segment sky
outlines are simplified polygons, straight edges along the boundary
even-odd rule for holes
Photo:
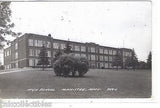
[[[27,33],[32,33],[46,35],[51,34],[53,38],[56,38],[66,40],[69,38],[71,41],[86,42],[93,42],[101,45],[120,48],[124,47],[134,49],[136,53],[139,60],[146,61],[147,58],[152,46],[151,27],[151,2],[133,2],[128,2],[12,2],[11,5],[12,15],[11,19],[15,24],[14,31],[18,32]],[[12,37],[7,37],[10,39]]]

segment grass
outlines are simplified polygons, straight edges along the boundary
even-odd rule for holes
[[[151,71],[149,70],[135,70],[137,71],[129,70],[118,70],[120,71],[105,69],[90,69],[84,77],[66,77],[68,78],[61,77],[57,77],[52,70],[47,71],[35,70],[28,70],[20,72],[15,73],[11,73],[0,75],[0,98],[146,98],[151,97]]]

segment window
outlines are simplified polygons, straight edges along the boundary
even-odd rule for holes
[[[81,55],[77,53],[74,55],[78,57]]]
[[[8,50],[4,52],[4,56],[7,57],[5,56],[10,56],[11,54],[11,50]]]
[[[34,59],[29,59],[29,66],[34,66]]]
[[[18,68],[18,62],[15,63],[15,68]]]
[[[112,50],[109,50],[109,54],[112,55]]]
[[[103,49],[99,49],[99,51],[102,55],[103,53]]]
[[[113,50],[113,55],[116,55],[117,51]]]
[[[100,61],[103,61],[103,56],[100,56]]]
[[[51,59],[48,60],[49,62],[48,66],[51,66]]]
[[[68,45],[71,46],[71,50],[73,50],[73,44]]]
[[[48,57],[51,57],[51,51],[47,51],[48,55]]]
[[[129,54],[130,58],[132,56],[132,52],[130,52]]]
[[[42,47],[43,45],[41,40],[38,40],[38,45],[36,46]]]
[[[28,45],[31,46],[33,46],[33,39],[29,39],[28,41]]]
[[[46,46],[46,41],[42,41],[42,47],[43,45]]]
[[[41,50],[37,49],[35,51],[35,56],[39,56],[40,51]]]
[[[66,47],[66,45],[65,44],[61,44],[61,49],[67,48]]]
[[[51,48],[51,42],[47,41],[47,45],[46,46],[47,48]]]
[[[18,44],[16,42],[15,44],[15,50],[19,49],[18,48]]]
[[[86,54],[81,54],[81,57],[86,57]]]
[[[37,46],[38,46],[38,40],[34,40],[34,45]]]
[[[105,61],[108,61],[108,56],[104,56]]]
[[[88,55],[87,59],[88,58],[89,61],[91,56],[92,55]]]
[[[112,61],[112,56],[109,56],[109,61]]]
[[[91,48],[89,46],[88,48],[88,52],[91,52]]]
[[[9,51],[5,51],[5,56],[9,56]]]
[[[86,52],[86,47],[85,46],[81,46],[81,50],[82,52]]]
[[[5,69],[11,69],[11,64],[7,65],[5,65]]]
[[[18,57],[18,52],[15,52],[15,59],[19,58]]]
[[[109,63],[109,68],[112,68],[112,63]]]
[[[99,60],[97,54],[96,57],[97,62]]]
[[[90,67],[93,68],[95,68],[96,64],[95,66],[95,63],[90,63]]]
[[[104,67],[104,64],[102,63],[100,63],[100,68]]]
[[[95,60],[95,55],[91,55],[91,60]]]
[[[56,52],[54,50],[53,52],[53,58],[55,58],[55,56]]]
[[[12,68],[10,63],[9,66],[10,70]]]
[[[29,56],[34,56],[34,50],[33,49],[29,49]]]
[[[108,63],[105,63],[105,68],[108,68]]]
[[[35,59],[35,67],[38,63],[38,59]]]
[[[93,52],[95,52],[95,48],[93,47],[91,47],[91,52],[95,53]]]
[[[79,46],[75,46],[75,51],[80,51],[80,47]]]
[[[108,50],[106,48],[104,51],[104,54],[108,54]]]
[[[53,48],[58,49],[59,47],[59,43],[53,43]]]
[[[125,52],[125,56],[130,56],[131,55],[130,52]]]

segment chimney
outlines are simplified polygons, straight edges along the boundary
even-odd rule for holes
[[[48,34],[48,37],[51,37],[51,34]]]

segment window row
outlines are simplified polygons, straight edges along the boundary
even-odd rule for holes
[[[86,52],[86,47],[85,46],[81,46],[75,45],[75,47],[72,43],[70,46],[71,46],[71,50],[78,51]],[[66,44],[64,43],[53,43],[53,48],[56,49],[60,49],[58,48],[62,49],[66,48]]]
[[[130,56],[131,58],[132,54],[131,52],[130,52],[123,52],[123,56]]]
[[[9,64],[4,66],[5,69],[18,68],[18,61],[17,61],[13,64]]]
[[[86,54],[81,54],[75,53],[75,56],[81,57],[80,56],[82,57],[86,57]]]
[[[113,68],[112,65],[112,63],[100,63],[100,68]]]
[[[39,59],[29,59],[29,66],[37,66]],[[49,59],[50,64],[51,62],[51,60]]]
[[[28,39],[28,44],[29,46],[33,46],[42,47],[44,43],[44,45],[48,48],[51,48],[51,42],[47,41],[38,40]],[[102,54],[116,55],[117,51],[115,50],[109,49],[99,48],[99,53]],[[86,52],[86,46],[80,45],[76,45],[70,44],[72,50],[77,51]],[[54,42],[53,45],[54,50],[55,49],[60,49],[58,48],[62,49],[66,48],[66,43]],[[88,47],[88,52],[97,53],[98,53],[98,49],[97,49],[94,47]],[[16,45],[15,43],[15,49],[19,48],[18,47],[17,43]],[[128,56],[130,54],[127,53],[123,54]]]
[[[101,68],[113,68],[112,63],[105,63],[102,62],[98,63],[94,64],[96,63],[89,63],[90,67],[93,68],[97,67],[98,69],[98,67]]]
[[[88,57],[88,60],[95,60],[100,61],[98,60],[103,61],[112,61],[113,59],[113,57],[111,56],[102,56],[92,55],[88,55],[87,59]]]
[[[11,69],[11,64],[8,64],[7,66],[6,64],[4,68],[7,69]]]
[[[29,56],[34,56],[38,57],[40,52],[40,49],[29,49]],[[51,57],[51,51],[47,51],[47,56],[50,57]]]
[[[117,51],[115,50],[109,50],[100,48],[99,51],[100,54],[104,54],[115,55],[117,54]]]
[[[47,41],[38,40],[28,39],[28,45],[31,46],[42,47],[44,44],[47,48],[51,48],[51,42]]]

